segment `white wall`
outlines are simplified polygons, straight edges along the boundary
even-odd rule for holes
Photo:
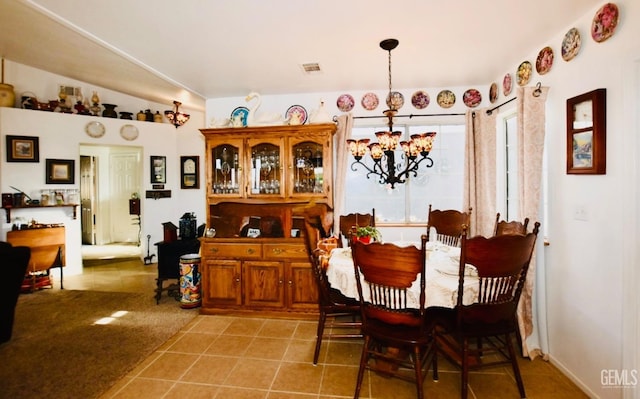
[[[640,26],[636,23],[640,17],[640,3],[634,0],[616,1],[620,11],[619,24],[614,35],[605,42],[597,43],[590,37],[591,23],[597,8],[577,21],[567,21],[566,29],[561,32],[548,32],[549,37],[541,37],[540,47],[522,55],[522,60],[530,60],[534,65],[539,50],[548,45],[555,50],[555,62],[550,72],[542,76],[534,74],[532,81],[550,87],[547,103],[547,134],[549,169],[549,224],[546,228],[550,244],[545,253],[550,355],[553,362],[578,380],[592,397],[619,398],[625,394],[640,398],[640,388],[626,389],[603,386],[600,376],[603,369],[639,368],[639,364],[623,363],[623,353],[636,350],[637,336],[633,348],[624,346],[623,318],[637,319],[637,311],[625,315],[625,281],[640,262],[635,249],[638,240],[637,227],[637,147],[638,126],[636,116],[639,87],[634,65],[640,58]],[[566,99],[598,88],[607,88],[607,175],[566,175]],[[581,51],[573,60],[566,62],[561,58],[560,48],[564,35],[572,26],[579,29],[582,39]],[[578,206],[586,210],[587,220],[576,220],[573,213]]]
[[[143,198],[141,205],[142,211],[142,227],[141,238],[143,256],[147,253],[147,234],[151,235],[151,253],[156,253],[154,243],[163,240],[162,222],[170,221],[177,225],[181,216],[186,212],[195,212],[199,224],[205,222],[204,187],[204,141],[198,129],[204,127],[204,114],[190,110],[183,110],[192,115],[188,123],[178,129],[168,123],[164,124],[88,116],[82,116],[12,108],[0,108],[0,153],[6,154],[6,135],[39,136],[40,163],[8,163],[4,154],[0,166],[0,191],[4,193],[15,192],[10,186],[14,186],[29,194],[55,186],[45,184],[45,159],[75,159],[75,185],[54,185],[60,188],[79,188],[79,144],[108,145],[133,145],[143,147],[143,190],[151,190],[149,155],[167,156],[167,183],[164,188],[172,191],[172,198],[155,200]],[[155,104],[101,88],[92,87],[83,83],[14,63],[4,62],[9,66],[5,72],[5,80],[13,85],[18,98],[26,91],[36,95],[40,101],[56,98],[58,85],[63,84],[82,88],[85,95],[97,89],[102,102],[118,104],[117,110],[135,112],[146,109],[163,111],[172,108],[172,104]],[[20,216],[46,223],[60,222],[65,224],[67,232],[67,265],[64,271],[67,275],[82,273],[80,208],[75,221],[71,216],[71,208],[27,209],[12,212],[12,217]],[[180,186],[179,159],[181,155],[201,155],[200,172],[201,180],[200,189],[182,190]],[[106,133],[102,138],[94,139],[85,134],[85,125],[92,120],[99,120],[106,126]],[[139,128],[139,137],[133,141],[127,141],[119,135],[120,128],[129,122]],[[6,239],[6,233],[12,226],[5,221],[3,212],[1,239]]]

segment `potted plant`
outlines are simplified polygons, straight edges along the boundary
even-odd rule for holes
[[[373,226],[360,226],[356,228],[355,235],[355,239],[365,243],[369,243],[373,241],[381,241],[381,233]]]

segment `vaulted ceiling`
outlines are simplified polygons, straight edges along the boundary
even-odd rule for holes
[[[203,110],[206,98],[243,96],[252,91],[268,94],[361,90],[385,90],[388,86],[388,53],[379,47],[379,41],[394,37],[401,43],[392,53],[393,89],[486,85],[507,72],[513,73],[525,55],[551,45],[559,61],[560,43],[544,43],[550,38],[566,31],[582,16],[597,9],[602,0],[483,0],[402,0],[394,2],[375,0],[186,0],[0,0],[0,53],[5,59],[156,102],[171,104],[174,99],[182,100],[186,107]],[[301,66],[307,63],[319,63],[320,72],[306,73]]]

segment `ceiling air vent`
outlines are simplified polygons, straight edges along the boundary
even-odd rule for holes
[[[301,65],[305,73],[309,74],[313,73],[317,73],[321,72],[321,69],[319,64],[317,63],[306,63]]]

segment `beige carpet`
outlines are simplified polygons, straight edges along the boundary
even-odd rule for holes
[[[156,306],[154,297],[146,293],[127,293],[63,290],[44,290],[21,295],[18,302],[12,340],[0,346],[0,398],[95,398],[105,391],[197,315],[199,309],[182,309],[176,301],[165,301]],[[99,319],[111,316],[118,311],[128,312],[105,325],[93,324]]]

